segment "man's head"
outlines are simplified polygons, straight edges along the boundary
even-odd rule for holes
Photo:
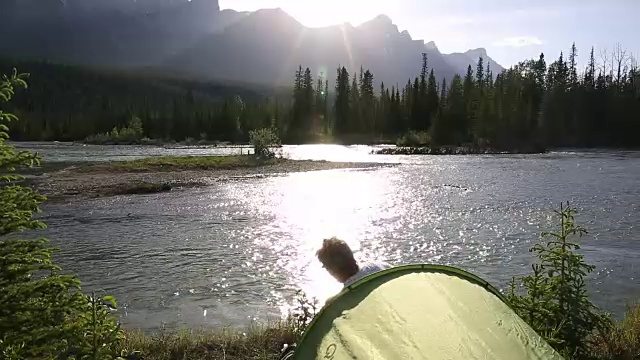
[[[349,246],[342,240],[334,237],[329,239],[325,239],[321,249],[317,251],[317,257],[327,271],[335,278],[342,283],[346,282],[350,277],[356,274],[359,270],[358,265]]]

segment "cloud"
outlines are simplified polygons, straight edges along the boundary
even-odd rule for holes
[[[534,36],[518,36],[514,37],[510,37],[504,38],[493,43],[494,46],[503,47],[518,47],[533,46],[542,45],[543,41],[538,38]]]

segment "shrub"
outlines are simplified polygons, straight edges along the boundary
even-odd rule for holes
[[[271,148],[280,146],[281,142],[279,138],[274,130],[270,128],[261,128],[263,129],[252,130],[249,134],[250,142],[254,149],[254,155],[261,156],[271,158],[275,156],[275,152]]]
[[[599,312],[598,308],[589,300],[584,277],[594,270],[594,266],[586,264],[583,256],[577,253],[581,246],[573,239],[587,233],[585,229],[575,224],[574,215],[576,211],[567,204],[566,208],[562,206],[559,211],[555,211],[560,221],[560,226],[557,232],[543,233],[540,237],[544,240],[534,246],[529,250],[537,256],[538,263],[532,265],[532,273],[519,280],[526,292],[522,295],[516,292],[516,279],[512,281],[508,298],[514,310],[556,349],[565,357],[582,359],[588,357],[590,350],[590,337],[595,331],[608,328],[610,324],[608,318]]]
[[[0,205],[0,286],[0,355],[5,359],[43,358],[92,359],[112,358],[114,347],[122,333],[104,301],[116,302],[111,298],[98,299],[94,296],[87,296],[81,293],[79,280],[74,276],[60,274],[60,268],[53,263],[52,256],[55,250],[47,245],[47,239],[29,240],[15,239],[20,231],[43,229],[46,225],[32,218],[33,214],[40,211],[39,205],[46,199],[31,188],[16,185],[24,178],[13,173],[16,168],[33,166],[41,161],[39,157],[26,151],[18,152],[13,147],[6,144],[9,129],[6,124],[17,119],[14,115],[0,111]],[[3,76],[0,80],[0,102],[9,101],[14,93],[14,88],[26,87],[26,75],[14,71],[11,77]]]
[[[428,132],[417,132],[412,130],[407,133],[400,138],[396,142],[397,146],[410,147],[416,147],[429,146],[431,143],[431,138]]]
[[[100,144],[113,143],[128,144],[141,143],[144,136],[144,132],[141,119],[136,116],[133,116],[127,125],[121,128],[115,126],[110,132],[93,135],[86,138],[84,142],[91,144]]]
[[[309,299],[307,295],[301,290],[297,291],[295,298],[296,306],[291,311],[289,315],[289,321],[292,325],[291,327],[296,339],[299,339],[303,334],[313,319],[317,314],[319,305],[317,299]]]

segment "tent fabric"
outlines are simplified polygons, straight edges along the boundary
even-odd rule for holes
[[[327,303],[310,324],[296,348],[293,359],[309,360],[378,359],[541,359],[562,360],[561,356],[547,343],[510,308],[501,294],[487,282],[458,268],[436,265],[409,265],[393,268],[370,275],[349,286]]]

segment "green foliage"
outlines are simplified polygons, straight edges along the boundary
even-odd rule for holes
[[[263,128],[250,131],[249,136],[250,142],[254,149],[254,154],[261,157],[271,158],[275,157],[275,153],[272,148],[280,146],[281,142],[279,138],[274,130],[269,128]]]
[[[429,146],[431,143],[431,137],[429,133],[425,132],[410,131],[397,140],[397,146],[410,147],[414,147]]]
[[[542,242],[533,246],[530,251],[536,255],[538,263],[532,265],[532,274],[525,276],[519,281],[526,291],[523,295],[519,294],[516,288],[516,279],[512,281],[511,290],[507,297],[515,311],[556,349],[567,358],[583,359],[589,357],[589,337],[598,330],[605,329],[609,326],[608,318],[599,312],[598,308],[589,300],[584,279],[595,267],[584,262],[584,256],[576,252],[581,248],[574,238],[587,233],[583,227],[576,225],[574,218],[575,210],[567,204],[566,208],[562,206],[559,211],[555,211],[560,221],[560,226],[557,232],[542,233]]]
[[[82,335],[75,341],[69,342],[69,353],[73,355],[77,359],[111,359],[115,357],[117,345],[124,339],[124,334],[111,312],[111,308],[116,309],[117,304],[115,300],[112,296],[96,297],[95,293],[90,296],[82,295],[82,301],[77,304],[70,318],[70,329],[72,333]]]
[[[40,211],[39,205],[46,199],[30,188],[16,184],[23,178],[12,173],[18,168],[31,166],[41,161],[37,155],[18,151],[4,142],[8,139],[8,121],[18,121],[14,115],[0,111],[1,128],[0,135],[0,229],[0,325],[0,354],[7,359],[42,358],[99,359],[110,358],[121,332],[106,306],[96,300],[81,293],[79,280],[74,276],[60,274],[60,268],[53,263],[52,257],[55,250],[48,246],[46,239],[30,240],[15,239],[15,235],[24,230],[35,230],[44,228],[45,224],[33,218],[33,214]],[[14,70],[11,76],[3,76],[0,82],[0,102],[7,102],[13,97],[15,88],[26,87],[26,76]]]
[[[592,337],[592,358],[599,360],[617,359],[622,360],[640,360],[640,303],[629,307],[623,319],[604,331],[600,331]]]
[[[175,360],[179,359],[218,360],[278,360],[283,349],[288,344],[295,342],[289,322],[282,321],[266,324],[253,324],[247,328],[193,329],[188,329],[173,331],[164,331],[154,334],[148,334],[138,331],[126,331],[126,339],[121,343],[120,352],[128,355],[127,359],[136,360]]]
[[[309,299],[303,291],[297,291],[295,299],[296,304],[286,319],[277,322],[264,325],[254,324],[247,329],[240,329],[224,328],[216,330],[183,330],[171,332],[163,331],[157,334],[150,335],[137,331],[127,331],[125,338],[120,344],[119,351],[124,354],[131,354],[136,359],[163,360],[174,359],[250,359],[271,360],[282,359],[284,354],[291,352],[317,313],[318,309],[318,302],[314,299]],[[136,349],[135,353],[131,353],[131,349]]]
[[[254,156],[240,155],[232,156],[173,156],[151,157],[122,162],[114,162],[109,165],[112,169],[121,169],[129,171],[165,171],[196,170],[229,169],[247,167],[252,167],[268,165],[277,163],[280,159],[258,159]]]
[[[85,143],[94,144],[138,144],[142,142],[144,136],[144,132],[142,122],[139,117],[133,116],[130,120],[127,126],[119,128],[116,126],[108,133],[103,133],[90,136],[85,139]]]
[[[289,320],[292,325],[292,329],[296,339],[299,339],[307,329],[313,319],[317,315],[318,309],[318,302],[316,298],[310,299],[303,290],[298,290],[295,297],[296,305],[289,314]]]

